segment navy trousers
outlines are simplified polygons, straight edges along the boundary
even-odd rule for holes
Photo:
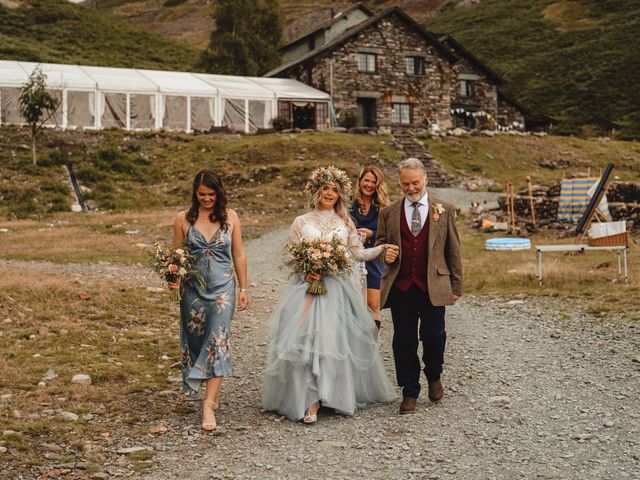
[[[420,360],[418,356],[418,345],[421,340],[423,347],[422,359],[424,364],[424,373],[429,381],[434,381],[439,379],[443,369],[444,355],[446,341],[445,320],[445,306],[432,306],[427,294],[422,292],[414,283],[406,293],[393,287],[390,292],[389,302],[394,327],[393,342],[392,343],[398,384],[403,390],[403,397],[409,397],[418,398],[420,391]]]

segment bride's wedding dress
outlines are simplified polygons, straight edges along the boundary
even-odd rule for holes
[[[309,406],[318,401],[342,414],[352,415],[357,405],[392,401],[395,397],[394,390],[386,375],[374,335],[377,328],[360,292],[359,274],[354,264],[352,277],[327,276],[323,278],[328,293],[314,296],[306,293],[308,284],[298,277],[292,279],[270,321],[272,337],[263,391],[263,406],[266,410],[275,411],[293,420],[301,419]],[[305,239],[331,239],[336,234],[348,248],[353,261],[366,261],[380,256],[383,247],[364,249],[355,228],[350,227],[333,210],[325,211],[313,211],[296,218],[291,228],[288,242],[295,243]]]

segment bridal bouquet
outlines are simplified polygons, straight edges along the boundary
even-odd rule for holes
[[[179,285],[183,282],[189,279],[194,279],[204,288],[204,280],[197,265],[196,258],[190,253],[183,248],[171,249],[158,243],[154,243],[155,251],[151,256],[151,267],[170,287],[172,293],[172,298],[179,301],[181,297]],[[170,286],[175,284],[176,288]]]
[[[345,275],[349,273],[351,268],[349,261],[349,253],[338,237],[336,235],[329,241],[318,239],[305,239],[298,243],[288,246],[289,257],[286,263],[292,270],[292,274],[301,274],[305,276],[308,274],[318,274],[322,276],[329,275]],[[318,295],[328,292],[321,277],[319,280],[313,280],[307,289],[307,293]]]

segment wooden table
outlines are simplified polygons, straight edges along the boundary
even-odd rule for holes
[[[618,262],[618,276],[624,275],[624,281],[627,282],[628,278],[627,253],[627,246],[592,246],[581,244],[569,244],[567,245],[539,245],[535,247],[536,251],[536,274],[539,286],[542,286],[542,254],[545,252],[578,252],[583,253],[589,251],[615,251]]]

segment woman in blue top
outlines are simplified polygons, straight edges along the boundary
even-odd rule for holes
[[[378,212],[389,204],[389,199],[383,173],[378,167],[370,166],[363,168],[359,176],[352,206],[349,211],[359,233],[363,239],[365,248],[369,248],[374,245],[376,238],[378,218]],[[367,305],[372,310],[376,326],[380,328],[379,312],[380,302],[380,284],[384,266],[376,260],[366,261],[367,279]]]

